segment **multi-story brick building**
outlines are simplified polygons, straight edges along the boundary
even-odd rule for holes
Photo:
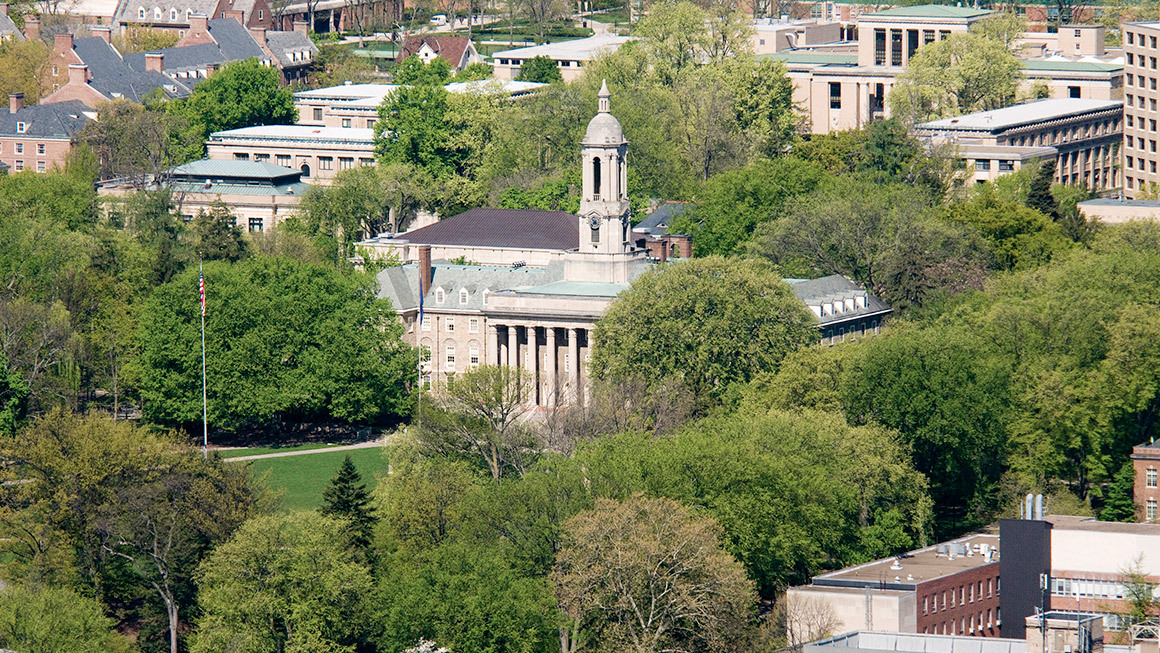
[[[12,172],[31,171],[46,172],[56,167],[63,167],[71,147],[71,138],[96,116],[82,102],[72,101],[28,106],[24,106],[22,93],[12,93],[10,97],[9,111],[0,113],[0,161],[8,165]]]
[[[829,605],[840,623],[833,628],[834,633],[863,630],[998,637],[1000,620],[999,535],[978,532],[959,539],[888,558],[816,576],[809,585],[789,589],[785,595],[790,609],[813,602],[823,602]]]
[[[1160,172],[1157,168],[1158,163],[1157,142],[1160,138],[1158,123],[1160,119],[1160,88],[1160,22],[1125,23],[1122,27],[1123,45],[1125,54],[1124,73],[1124,129],[1123,170],[1125,195],[1132,198],[1160,182]]]
[[[1160,480],[1158,476],[1160,472],[1160,442],[1153,441],[1149,443],[1139,445],[1134,447],[1131,457],[1135,471],[1133,494],[1137,509],[1137,521],[1155,522],[1160,521]]]

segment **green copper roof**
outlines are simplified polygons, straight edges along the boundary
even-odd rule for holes
[[[799,52],[779,52],[757,55],[758,58],[766,58],[785,62],[789,64],[843,64],[852,65],[857,63],[857,54],[833,53]]]
[[[1123,64],[1118,64],[1069,61],[1059,61],[1029,60],[1023,62],[1025,70],[1032,71],[1053,71],[1076,72],[1113,72],[1123,69]]]
[[[945,5],[929,4],[909,7],[901,7],[877,12],[861,17],[867,19],[872,19],[880,17],[966,19],[984,16],[993,13],[989,10]]]

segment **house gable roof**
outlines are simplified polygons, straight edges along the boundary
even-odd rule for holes
[[[84,103],[77,100],[25,106],[15,113],[5,111],[0,113],[0,136],[18,136],[32,138],[66,139],[77,133],[91,118],[84,112],[91,111]],[[25,127],[23,132],[18,131],[18,123],[24,123]]]
[[[436,36],[419,36],[415,37],[409,37],[405,40],[398,56],[399,61],[411,55],[418,53],[424,44],[428,45],[435,54],[443,58],[452,67],[458,67],[462,62],[464,54],[472,42],[466,37]]]

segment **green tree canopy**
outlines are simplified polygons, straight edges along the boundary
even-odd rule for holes
[[[5,649],[30,653],[127,653],[132,650],[129,641],[113,630],[113,621],[105,616],[99,603],[90,598],[67,589],[38,586],[10,585],[0,591],[0,643]]]
[[[644,378],[652,382],[664,379],[679,379],[704,401],[721,396],[732,383],[746,381],[764,371],[774,370],[785,355],[817,338],[813,317],[783,282],[773,266],[759,261],[709,257],[685,261],[653,270],[641,277],[613,303],[596,325],[592,367],[594,378]]]
[[[562,77],[557,64],[554,60],[546,56],[538,56],[526,60],[521,64],[517,78],[520,81],[544,83],[562,82]]]
[[[395,84],[413,86],[443,86],[451,81],[452,72],[448,62],[441,57],[436,57],[428,63],[424,61],[416,55],[412,54],[397,63],[391,71]]]
[[[228,428],[275,419],[335,419],[354,422],[372,421],[400,414],[406,407],[404,382],[416,360],[400,340],[402,326],[387,302],[376,299],[374,279],[285,258],[254,257],[233,265],[213,262],[205,264],[206,304],[206,338],[209,420],[212,425]],[[138,382],[147,418],[161,423],[186,424],[201,420],[201,352],[197,270],[189,270],[157,289],[143,307],[140,338],[142,352],[136,364]]]
[[[209,78],[199,83],[188,99],[169,103],[170,109],[186,119],[193,129],[200,133],[202,141],[213,132],[257,125],[294,124],[298,117],[291,90],[280,85],[278,68],[271,66],[263,66],[256,58],[229,63]]]

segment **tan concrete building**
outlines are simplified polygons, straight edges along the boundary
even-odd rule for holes
[[[310,186],[301,182],[301,171],[261,162],[205,159],[176,167],[168,172],[162,182],[152,188],[164,188],[170,190],[178,212],[190,220],[202,212],[208,212],[218,204],[224,204],[236,217],[237,226],[249,232],[259,232],[274,228],[293,213]],[[100,185],[98,195],[103,198],[121,198],[138,191],[133,185],[116,180]]]
[[[951,143],[973,171],[975,181],[988,181],[1017,170],[1027,161],[1039,158],[1053,158],[1056,162],[1056,182],[1076,184],[1097,190],[1116,188],[1120,182],[1116,165],[1122,136],[1122,103],[1118,101],[1064,98],[1040,100],[1017,105],[919,124],[913,128],[914,135],[936,145]]]
[[[580,77],[583,72],[583,67],[596,57],[616,50],[632,38],[611,34],[602,34],[587,38],[540,45],[497,52],[492,55],[493,75],[500,80],[515,80],[524,61],[540,56],[545,56],[555,61],[565,82],[570,82]]]
[[[1129,198],[1135,198],[1142,189],[1147,189],[1160,182],[1160,173],[1157,169],[1157,142],[1160,138],[1157,126],[1160,115],[1160,91],[1157,87],[1160,79],[1160,44],[1160,22],[1142,22],[1138,23],[1126,23],[1122,26],[1123,44],[1125,56],[1124,93],[1124,136],[1123,159],[1124,193]]]
[[[360,166],[375,165],[373,131],[366,128],[337,128],[296,125],[266,125],[212,133],[207,142],[209,159],[265,162],[298,170],[303,180],[309,183],[329,185],[340,171]]]
[[[582,198],[579,214],[567,218],[573,228],[560,240],[576,244],[544,267],[457,264],[431,260],[432,244],[419,245],[417,263],[388,268],[379,275],[380,296],[390,299],[405,323],[407,341],[424,348],[424,381],[439,383],[456,373],[479,364],[497,364],[523,368],[532,378],[536,389],[529,401],[540,408],[583,400],[587,389],[587,367],[593,326],[612,300],[649,266],[645,252],[632,246],[627,193],[627,142],[618,121],[611,115],[608,90],[601,88],[598,113],[589,124],[582,142]],[[487,234],[463,233],[462,237],[488,238]]]
[[[1095,219],[1107,224],[1115,224],[1127,222],[1134,220],[1160,220],[1160,200],[1130,200],[1118,198],[1098,198],[1079,202],[1077,205],[1083,215],[1090,219]]]

